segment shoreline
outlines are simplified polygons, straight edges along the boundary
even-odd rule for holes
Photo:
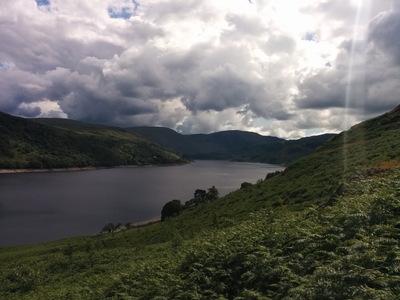
[[[0,169],[0,174],[8,174],[29,173],[35,173],[58,172],[69,172],[82,171],[99,170],[104,169],[125,168],[129,168],[152,167],[160,167],[177,166],[181,166],[186,165],[191,163],[189,162],[190,163],[178,164],[170,164],[148,165],[123,165],[119,166],[103,167],[86,167],[78,168],[80,167],[65,168],[43,169]]]
[[[122,225],[116,228],[111,234],[122,232],[127,230],[132,229],[138,228],[155,224],[161,222],[161,216],[156,216],[158,217],[153,217],[153,218],[138,222],[134,223],[130,223],[130,222],[125,225]],[[110,234],[110,232],[102,230],[99,234],[101,235],[104,234]]]
[[[152,224],[157,222],[161,221],[161,216],[156,216],[158,217],[154,217],[150,219],[134,223],[130,224],[130,228],[139,227]]]

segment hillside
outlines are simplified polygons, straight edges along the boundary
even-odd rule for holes
[[[44,125],[50,126],[67,129],[73,131],[83,132],[88,131],[97,131],[108,130],[125,131],[121,129],[121,128],[109,126],[104,125],[96,124],[85,123],[69,119],[57,118],[34,118],[30,119],[27,119]]]
[[[288,164],[302,157],[312,153],[316,149],[335,135],[331,134],[324,134],[322,135],[307,137],[296,140],[290,140],[252,146],[244,148],[234,152],[230,156],[232,161],[242,161],[261,162],[275,164]]]
[[[189,136],[184,135],[180,134],[173,130],[168,128],[162,127],[130,127],[125,129],[132,133],[137,134],[148,140],[153,142],[162,145],[167,148],[172,149],[181,154],[187,157],[191,157],[191,154],[195,153],[198,151],[203,152],[208,150],[200,144],[194,141],[190,140]]]
[[[126,129],[130,132],[136,133],[149,140],[180,153],[184,156],[193,159],[223,159],[227,160],[257,162],[277,164],[288,164],[303,156],[310,154],[317,148],[334,135],[332,134],[326,134],[318,136],[304,138],[297,140],[285,140],[280,138],[268,136],[263,136],[256,133],[236,130],[219,132],[208,134],[202,134],[182,135],[168,128],[156,127],[131,127]]]
[[[179,215],[164,222],[138,228],[133,228],[119,233],[67,239],[45,244],[0,249],[0,299],[239,299],[398,299],[400,281],[400,106],[390,112],[362,123],[334,137],[311,154],[288,166],[284,172],[269,175],[257,184],[249,185],[222,198],[185,210]]]
[[[285,140],[280,138],[269,136],[263,136],[256,133],[236,130],[216,132],[209,134],[201,134],[183,135],[171,129],[163,127],[136,127],[122,128],[93,124],[89,124],[67,119],[47,118],[30,119],[41,124],[42,124],[79,132],[113,130],[127,132],[140,136],[147,140],[160,145],[190,159],[207,159],[214,160],[216,159],[238,161],[270,163],[275,164],[288,164],[302,157],[311,153],[334,135],[332,134],[327,134],[295,140]]]
[[[121,129],[87,124],[71,121],[67,122],[71,130],[56,128],[52,126],[48,126],[29,120],[0,113],[0,169],[42,169],[65,168],[102,167],[125,165],[158,164],[185,163],[184,159],[171,151],[149,142],[140,137],[127,132]],[[56,121],[63,123],[62,118]],[[76,127],[81,130],[76,132]]]

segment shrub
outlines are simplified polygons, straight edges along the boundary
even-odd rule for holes
[[[161,221],[165,221],[166,218],[175,216],[180,214],[183,209],[182,205],[180,200],[176,200],[176,199],[166,203],[163,207],[161,213]]]

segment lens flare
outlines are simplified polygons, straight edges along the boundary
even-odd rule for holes
[[[364,109],[365,99],[367,97],[367,93],[365,81],[365,75],[366,73],[365,68],[366,64],[364,52],[366,45],[365,29],[366,31],[369,20],[371,9],[371,0],[359,0],[357,4],[357,8],[353,30],[349,61],[348,67],[346,88],[345,101],[344,127],[348,130],[351,125],[351,108]],[[347,162],[348,158],[347,148],[345,145],[348,143],[346,131],[343,136],[344,140],[343,155],[344,174],[346,173],[348,166]]]

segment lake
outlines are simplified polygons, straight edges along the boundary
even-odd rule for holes
[[[214,185],[222,196],[239,188],[241,183],[245,181],[254,183],[259,179],[264,179],[267,173],[285,169],[281,166],[256,163],[245,163],[221,161],[198,161],[184,166],[131,167],[93,170],[87,171],[35,173],[0,174],[0,247],[44,242],[73,236],[94,234],[99,232],[107,222],[117,223],[138,222],[150,219],[160,215],[163,205],[170,200],[179,199],[183,203],[192,198],[196,189],[207,189]]]

